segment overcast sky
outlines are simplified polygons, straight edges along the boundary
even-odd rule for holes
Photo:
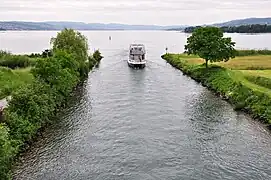
[[[42,0],[0,0],[0,20],[4,21],[13,20],[36,21],[45,21],[49,20],[60,21],[76,21],[92,23],[115,23],[138,24],[177,25],[185,24],[189,25],[204,24],[242,18],[253,17],[271,17],[271,0]]]

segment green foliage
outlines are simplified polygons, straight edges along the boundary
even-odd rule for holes
[[[53,44],[53,52],[58,51],[56,50],[61,50],[73,55],[74,59],[79,63],[78,69],[79,67],[80,78],[82,79],[88,76],[89,69],[88,58],[88,42],[86,37],[79,32],[75,31],[74,30],[66,28],[59,33],[58,33],[56,38],[52,38],[51,41],[52,46]]]
[[[21,150],[23,150],[25,143],[31,143],[39,130],[42,127],[49,123],[53,122],[53,118],[58,110],[63,106],[73,90],[83,77],[87,76],[90,69],[90,62],[94,64],[101,60],[101,56],[99,52],[95,52],[95,57],[88,57],[87,52],[87,40],[80,33],[66,29],[60,32],[53,42],[53,54],[45,58],[40,58],[35,62],[35,66],[31,69],[34,79],[32,83],[22,86],[16,91],[12,93],[12,97],[7,108],[4,112],[5,117],[4,120],[10,130],[10,132],[0,129],[0,152],[1,153],[7,156],[0,157],[0,178],[9,176],[10,158],[16,155]]]
[[[33,54],[33,56],[25,55],[16,55],[12,54],[9,52],[0,50],[0,66],[7,67],[12,69],[19,68],[25,68],[30,66],[34,66],[36,62],[36,58],[39,56],[35,57]]]
[[[254,83],[255,84],[259,85],[260,86],[265,87],[269,89],[271,89],[271,79],[266,77],[258,76],[246,76],[246,79]]]
[[[73,54],[76,60],[80,62],[85,62],[88,58],[88,45],[87,38],[79,32],[75,31],[74,30],[65,28],[65,29],[58,33],[56,38],[52,38],[51,40],[51,44],[53,44],[53,52],[55,52],[57,50],[62,50],[67,52]]]
[[[102,60],[103,56],[101,54],[99,50],[96,50],[93,54],[93,55],[88,57],[88,62],[90,70],[91,69]]]
[[[18,89],[19,89],[26,84],[28,84],[32,82],[33,80],[33,75],[31,74],[29,69],[24,69],[12,70],[8,68],[6,68],[0,67],[0,99],[1,99],[7,96],[11,95],[12,92],[17,90]]]
[[[8,67],[12,69],[19,68],[25,68],[31,65],[31,60],[27,56],[21,55],[14,55],[6,54],[8,55],[3,55],[0,59],[0,66]]]
[[[103,57],[100,52],[101,51],[97,50],[93,53],[93,57],[96,61],[100,62],[101,61]]]
[[[29,55],[27,55],[28,57],[33,58],[43,58],[52,57],[53,56],[53,52],[51,50],[47,49],[43,50],[45,51],[42,51],[41,55],[40,53],[32,53]]]
[[[97,63],[97,61],[92,57],[94,56],[89,56],[88,59],[88,64],[90,69],[92,69]]]
[[[237,50],[235,54],[235,56],[244,56],[259,55],[271,55],[271,50],[264,49],[262,50]]]
[[[201,83],[227,99],[235,106],[235,109],[243,110],[251,114],[255,118],[261,119],[267,123],[271,124],[271,97],[264,93],[248,87],[241,82],[234,79],[236,77],[235,72],[232,71],[219,66],[212,65],[207,69],[202,67],[202,65],[193,65],[189,64],[186,60],[181,59],[178,55],[171,54],[167,54],[162,56],[163,60],[164,59],[173,66],[183,71],[183,73],[188,75],[197,81]],[[265,84],[265,81],[261,82]]]
[[[8,129],[5,125],[1,124],[0,125],[0,179],[11,179],[10,174],[10,163],[14,150],[11,144],[11,141],[9,137]]]
[[[5,56],[10,55],[11,55],[11,53],[7,51],[1,50],[0,51],[0,59]]]
[[[188,55],[192,54],[197,55],[202,58],[205,59],[206,63],[206,68],[209,60],[211,62],[228,61],[229,59],[234,57],[235,51],[234,47],[235,43],[231,41],[231,38],[225,38],[223,37],[223,33],[219,28],[211,27],[205,27],[203,28],[199,28],[194,31],[192,35],[192,36],[189,37],[187,41],[187,45],[185,45],[185,50]]]
[[[56,106],[55,97],[58,94],[52,90],[49,85],[38,81],[28,85],[13,94],[11,101],[9,102],[9,106],[6,112],[6,122],[9,127],[11,131],[10,133],[12,138],[20,142],[18,145],[22,145],[24,141],[29,141],[36,133],[38,129],[48,122],[49,122],[49,118],[53,116],[53,113]]]

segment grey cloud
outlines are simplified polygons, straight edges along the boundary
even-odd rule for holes
[[[114,22],[134,24],[199,24],[223,21],[232,19],[250,17],[265,17],[271,15],[271,0],[220,0],[90,0],[49,0],[45,1],[35,0],[1,0],[0,13],[0,20],[18,20],[37,21],[56,20],[94,22],[102,22],[107,23]]]

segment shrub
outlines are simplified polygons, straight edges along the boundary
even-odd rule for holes
[[[12,156],[13,155],[14,149],[12,146],[11,141],[9,135],[9,131],[7,127],[5,125],[1,124],[0,125],[0,179],[11,179],[10,172],[10,164]]]
[[[98,62],[100,62],[102,60],[103,56],[101,54],[99,50],[96,50],[93,54],[93,58]]]
[[[29,66],[30,66],[31,63],[30,58],[26,57],[28,56],[20,55],[4,55],[0,60],[0,66],[8,67],[12,69],[19,68],[25,68]]]

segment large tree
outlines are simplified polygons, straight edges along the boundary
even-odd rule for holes
[[[54,53],[58,50],[64,51],[70,54],[72,54],[76,61],[79,62],[79,67],[80,77],[83,78],[87,77],[89,70],[88,59],[88,41],[86,37],[87,36],[85,36],[79,32],[72,29],[63,29],[62,31],[58,33],[56,38],[52,38],[51,41],[52,46],[53,44],[53,53]]]
[[[88,57],[88,41],[86,37],[87,36],[85,36],[79,32],[72,29],[69,29],[65,28],[60,32],[58,33],[56,38],[52,38],[51,41],[52,46],[53,44],[53,51],[60,50],[66,51],[67,52],[73,54],[77,61],[83,62],[87,61]]]
[[[232,42],[231,38],[229,37],[225,38],[221,29],[216,27],[201,27],[197,29],[192,33],[192,35],[187,39],[187,43],[185,46],[185,52],[189,54],[192,54],[197,55],[204,59],[206,62],[206,67],[208,67],[208,62],[228,61],[230,58],[234,58],[235,56],[235,51],[234,47],[236,42]]]

